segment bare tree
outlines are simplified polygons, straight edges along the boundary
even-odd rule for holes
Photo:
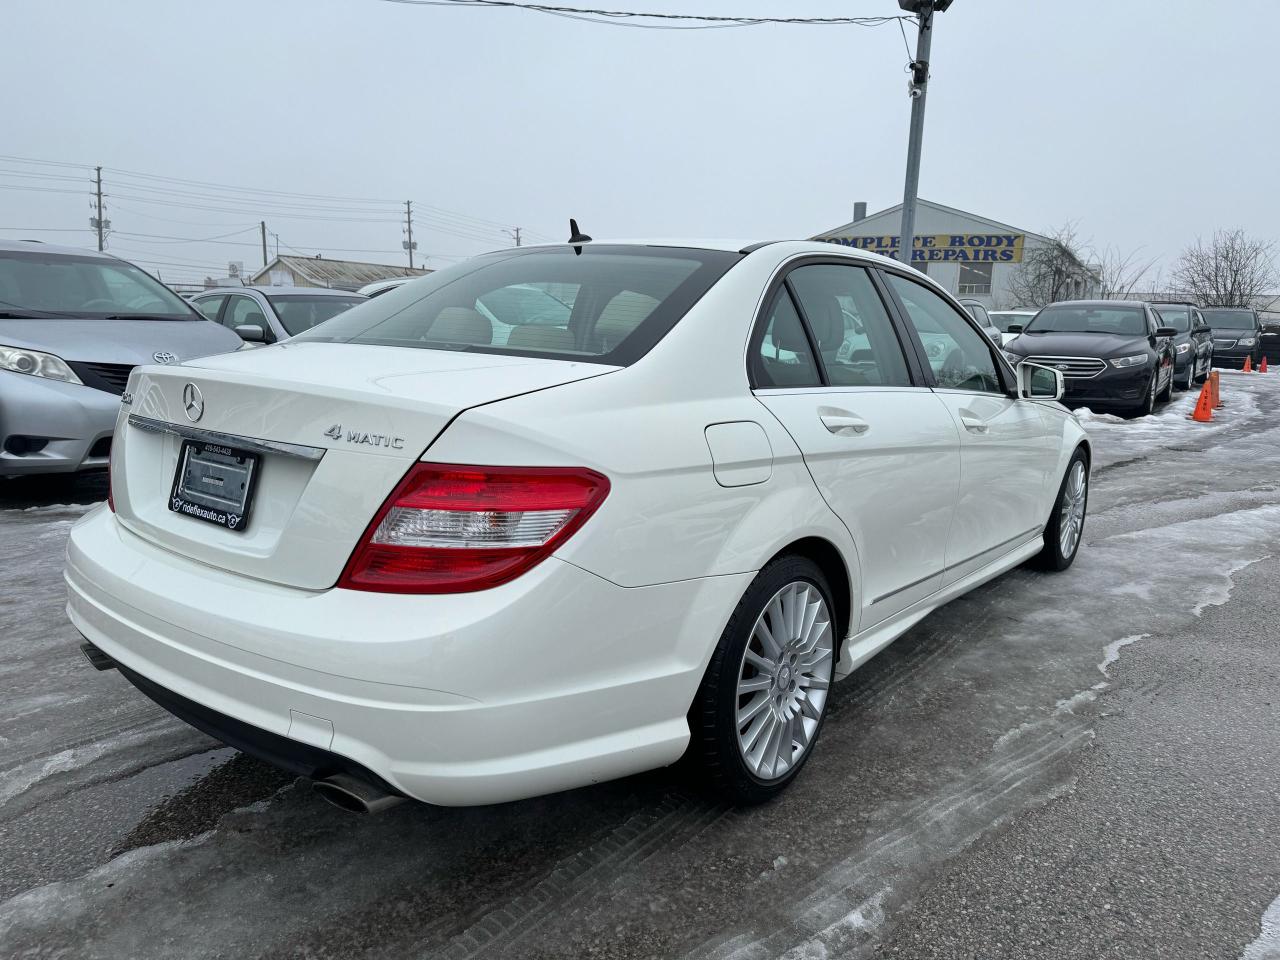
[[[1242,229],[1218,230],[1207,245],[1199,239],[1183,251],[1175,266],[1172,277],[1173,285],[1180,295],[1204,306],[1229,307],[1252,307],[1262,294],[1273,291],[1280,279],[1275,265],[1273,243],[1247,237]]]
[[[1139,259],[1137,250],[1124,255],[1118,248],[1109,247],[1099,257],[1096,267],[1102,298],[1107,299],[1132,299],[1135,293],[1156,265],[1157,259]]]
[[[1048,234],[1049,242],[1025,248],[1021,265],[1010,275],[1009,294],[1017,306],[1038,307],[1057,301],[1078,298],[1090,273],[1084,262],[1082,246],[1073,223],[1067,223]]]

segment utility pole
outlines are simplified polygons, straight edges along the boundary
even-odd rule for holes
[[[91,228],[95,229],[97,234],[97,248],[101,253],[105,248],[105,232],[110,226],[110,222],[104,219],[104,214],[102,184],[102,167],[98,165],[95,169],[96,177],[96,216],[89,219]]]
[[[522,227],[517,226],[510,230],[506,230],[507,235],[513,238],[515,247],[520,247],[522,244]]]
[[[414,269],[414,252],[417,246],[413,239],[412,200],[405,201],[406,211],[406,231],[407,239],[402,242],[402,247],[408,251],[409,268]]]
[[[911,264],[913,256],[917,202],[931,42],[934,14],[944,12],[951,4],[952,0],[899,0],[900,8],[918,17],[918,34],[916,56],[909,66],[911,74],[908,89],[912,102],[901,227],[898,251],[900,260],[907,265]]]
[[[267,237],[267,233],[265,221],[260,221],[261,241],[262,255],[264,268],[268,266],[269,260],[268,256]]]

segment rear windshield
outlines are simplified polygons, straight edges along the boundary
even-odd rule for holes
[[[1203,309],[1202,313],[1210,327],[1217,329],[1252,329],[1256,326],[1253,311],[1237,309]]]
[[[742,255],[736,253],[680,248],[583,245],[579,248],[538,248],[489,254],[437,272],[368,301],[297,337],[301,340],[371,344],[572,359],[626,365],[643,356]]]
[[[19,317],[97,319],[118,316],[143,319],[170,320],[205,320],[180,297],[137,267],[119,260],[36,250],[0,252],[0,314]]]
[[[1040,311],[1026,326],[1026,332],[1044,333],[1048,332],[1093,333],[1133,336],[1144,336],[1147,332],[1144,311],[1139,307],[1115,306],[1093,306],[1064,304],[1049,306]]]
[[[268,299],[289,336],[295,336],[365,301],[366,297],[355,294],[348,296],[284,295],[267,295]]]
[[[1191,328],[1190,311],[1186,305],[1156,305],[1155,308],[1164,324],[1175,329],[1180,333],[1188,332]]]

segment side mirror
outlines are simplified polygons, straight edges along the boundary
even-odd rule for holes
[[[1019,398],[1030,400],[1060,400],[1065,392],[1065,381],[1062,372],[1049,367],[1024,361],[1018,364],[1016,368]]]
[[[1008,325],[1006,333],[1017,335],[1022,334],[1025,328],[1023,324],[1018,324],[1014,323]]]
[[[266,337],[263,327],[258,324],[241,324],[234,327],[234,332],[240,336],[243,341],[255,343],[266,343]]]
[[[1177,329],[1169,326],[1161,326],[1156,329],[1155,336],[1159,338],[1170,338],[1175,337],[1178,333]]]

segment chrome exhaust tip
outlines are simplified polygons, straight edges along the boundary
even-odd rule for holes
[[[340,773],[313,782],[313,789],[327,802],[348,812],[367,814],[380,813],[405,801],[406,797],[388,792],[366,781],[344,773]]]

